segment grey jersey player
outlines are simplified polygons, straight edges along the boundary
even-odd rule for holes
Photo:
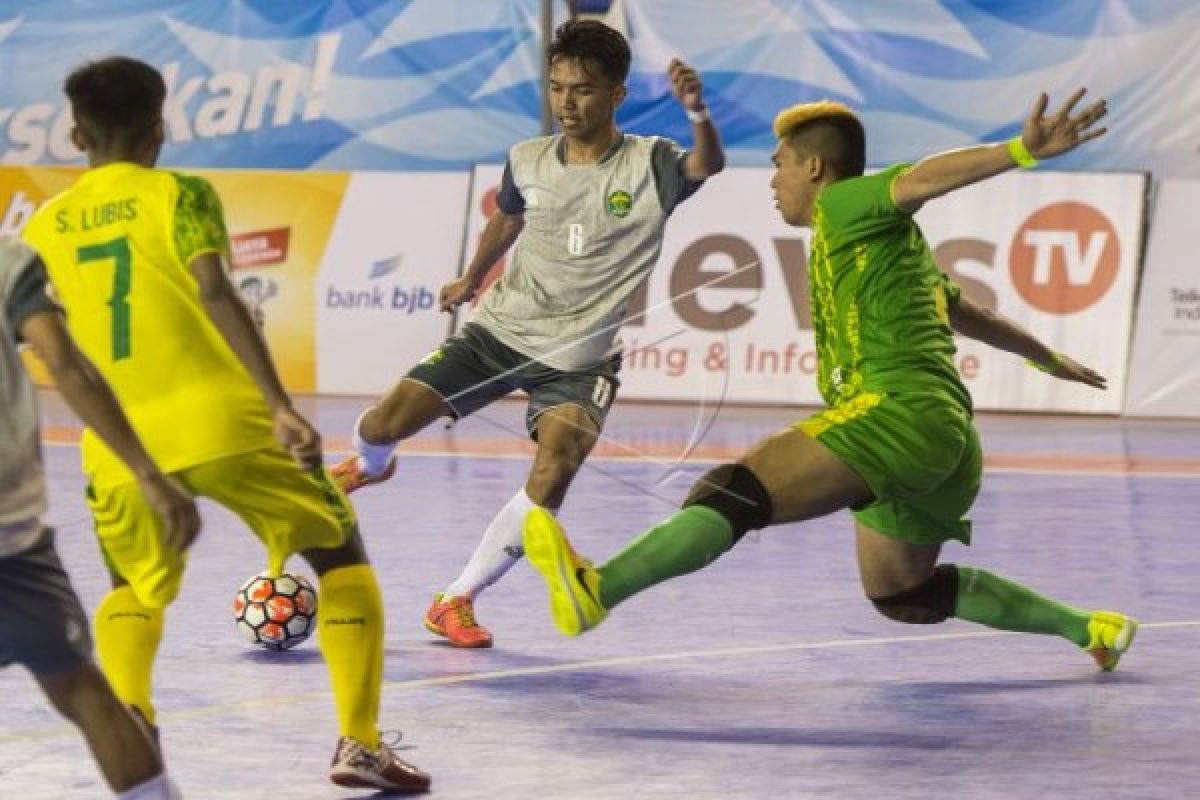
[[[67,403],[134,471],[152,506],[164,517],[174,546],[187,547],[199,530],[199,517],[191,498],[164,477],[142,447],[105,382],[71,342],[59,309],[48,294],[45,269],[37,255],[16,239],[0,238],[0,541],[0,666],[15,662],[28,667],[54,706],[81,730],[109,786],[123,797],[131,791],[148,800],[175,798],[177,793],[164,774],[160,755],[140,722],[121,704],[92,659],[87,617],[56,553],[52,531],[41,522],[46,509],[46,493],[35,394],[16,351],[17,342],[28,342],[44,360]]]
[[[623,35],[597,21],[579,21],[561,25],[547,50],[550,106],[562,134],[519,142],[510,150],[497,205],[464,276],[442,288],[439,302],[445,312],[475,298],[490,267],[516,243],[505,273],[482,296],[472,319],[358,419],[353,438],[357,454],[333,469],[346,492],[388,479],[395,472],[395,445],[443,416],[462,417],[519,388],[530,396],[525,423],[538,447],[527,483],[496,515],[460,576],[435,597],[424,621],[427,628],[459,647],[490,647],[493,636],[474,619],[473,599],[520,559],[523,518],[535,507],[557,512],[569,485],[597,439],[615,395],[620,358],[612,346],[631,295],[643,284],[659,256],[665,223],[676,207],[725,164],[718,134],[708,117],[698,73],[676,59],[667,69],[673,92],[693,125],[694,147],[689,153],[670,140],[622,133],[615,124],[615,111],[625,97],[631,54]]]

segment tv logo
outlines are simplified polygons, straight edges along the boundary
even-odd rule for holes
[[[1033,307],[1051,314],[1071,314],[1087,309],[1099,301],[1114,284],[1119,270],[1120,248],[1117,232],[1107,217],[1092,206],[1077,202],[1060,202],[1040,209],[1028,218],[1014,236],[1010,252],[1010,270],[1013,284],[1020,296]]]

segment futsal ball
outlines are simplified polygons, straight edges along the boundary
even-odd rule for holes
[[[275,577],[260,573],[248,579],[237,592],[234,599],[233,610],[237,627],[247,640],[271,650],[285,650],[293,648],[308,638],[316,624],[317,595],[310,581],[303,576],[284,573]]]

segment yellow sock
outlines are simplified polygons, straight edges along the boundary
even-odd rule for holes
[[[350,736],[371,749],[379,748],[378,715],[382,688],[384,619],[382,598],[373,568],[364,564],[330,570],[320,580],[319,611],[319,644],[328,667],[339,719],[340,735]]]
[[[97,609],[95,621],[96,648],[101,668],[121,702],[139,709],[150,724],[155,724],[156,714],[151,698],[153,665],[163,632],[164,610],[144,607],[128,585],[110,591]]]

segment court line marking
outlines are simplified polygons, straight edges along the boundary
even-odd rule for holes
[[[1200,480],[1200,471],[1100,469],[1085,469],[1065,467],[1023,467],[1007,465],[984,465],[984,474],[1115,478],[1153,478],[1191,480]],[[658,466],[664,465],[705,467],[729,462],[729,458],[721,457],[693,456],[681,463],[675,457],[655,456],[623,456],[593,453],[588,456],[588,461],[652,464]],[[469,449],[421,450],[406,450],[402,448],[397,453],[402,458],[436,458],[463,457],[484,460],[514,460],[531,461],[534,453],[494,453],[474,452]],[[42,447],[67,448],[79,449],[78,443],[49,441],[43,440]],[[338,448],[325,450],[327,457],[338,458],[353,455],[355,451]]]
[[[1019,632],[992,630],[956,633],[932,634],[916,636],[879,637],[688,651],[605,658],[551,665],[545,665],[384,682],[383,690],[396,691],[588,670],[706,658],[718,658],[926,642],[936,642],[1027,635]],[[201,718],[228,713],[332,700],[331,692],[326,690],[250,700],[244,700],[159,712],[159,719],[168,721]],[[0,744],[32,741],[77,735],[76,728],[64,724],[0,735]],[[1140,624],[1139,630],[1155,630],[1200,627],[1200,619]]]
[[[1072,477],[1139,478],[1167,478],[1200,480],[1200,471],[1090,469],[999,465],[984,465],[984,473],[1026,475],[1058,475]],[[732,460],[725,457],[693,456],[681,463],[676,458],[663,456],[624,456],[592,453],[588,456],[587,461],[642,463],[657,465],[687,466],[694,465],[698,467],[718,465]],[[426,458],[463,457],[478,459],[515,460],[531,461],[534,453],[484,453],[467,450],[421,451],[411,451],[400,449],[397,454],[401,459],[413,457]],[[326,451],[328,456],[343,457],[356,454],[353,450],[333,449]]]

